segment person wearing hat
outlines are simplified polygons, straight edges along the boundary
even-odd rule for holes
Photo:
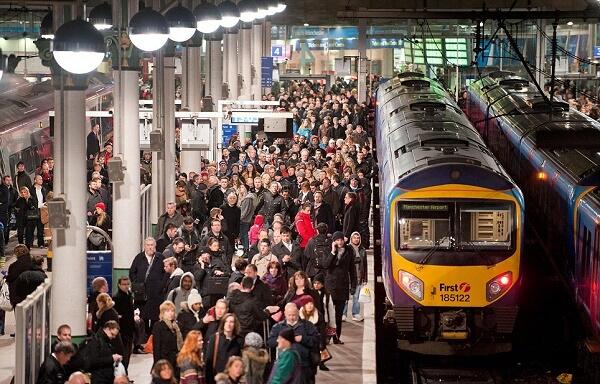
[[[186,302],[181,302],[181,310],[177,317],[177,321],[181,332],[184,340],[186,336],[191,330],[201,330],[203,326],[202,319],[204,317],[205,313],[202,303],[202,297],[196,290],[192,290],[189,294]]]
[[[88,221],[89,225],[97,227],[108,233],[112,225],[110,216],[106,212],[106,206],[103,202],[99,202],[95,204],[95,208],[92,216],[89,217]],[[98,232],[92,232],[88,237],[88,250],[100,250],[105,249],[106,238]]]
[[[343,232],[338,231],[333,234],[332,239],[331,251],[325,258],[323,266],[326,272],[325,279],[325,286],[331,295],[332,300],[335,308],[336,326],[336,339],[334,339],[334,344],[344,344],[340,339],[342,329],[343,313],[344,307],[351,293],[356,291],[357,281],[356,269],[354,263],[354,250],[346,244]]]
[[[269,361],[269,356],[268,352],[264,347],[264,343],[262,338],[257,332],[250,332],[245,337],[245,345],[242,351],[242,358],[245,368],[245,375],[246,383],[251,384],[264,384],[264,375],[266,366]]]
[[[220,160],[217,173],[217,177],[221,178],[221,177],[230,175],[229,174],[228,167],[228,162],[224,160]]]
[[[300,380],[294,380],[293,377],[301,374],[299,367],[300,367],[300,354],[292,348],[295,340],[294,331],[291,327],[287,327],[279,333],[277,340],[278,358],[276,361],[271,372],[268,382],[268,384],[281,384],[291,382],[300,382]]]

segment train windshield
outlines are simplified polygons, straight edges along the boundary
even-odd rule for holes
[[[514,203],[504,201],[487,201],[483,202],[474,200],[444,201],[421,201],[402,201],[397,204],[398,219],[397,226],[398,230],[397,247],[401,252],[402,256],[415,261],[422,260],[423,254],[432,253],[427,259],[427,264],[462,265],[489,264],[498,262],[510,255],[515,246]]]

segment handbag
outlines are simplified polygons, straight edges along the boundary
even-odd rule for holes
[[[327,326],[325,330],[326,336],[330,336],[331,337],[336,336],[336,328],[328,326]]]
[[[96,246],[100,246],[104,244],[106,240],[104,236],[98,232],[93,231],[89,234],[88,239],[92,245]]]
[[[283,320],[284,315],[283,311],[279,311],[271,315],[271,318],[274,322],[278,323]]]
[[[365,285],[360,289],[359,293],[358,302],[361,303],[369,303],[371,302],[371,298],[370,289]]]
[[[26,213],[26,216],[27,220],[37,220],[40,218],[39,213],[39,209],[35,208],[31,209],[28,209]]]
[[[133,294],[134,300],[135,301],[137,302],[146,301],[147,299],[145,287],[145,282],[132,282],[131,289]]]
[[[220,295],[225,296],[227,293],[229,277],[225,276],[210,276],[206,278],[205,294],[212,295]]]
[[[320,362],[323,363],[324,363],[332,359],[332,355],[331,354],[326,347],[324,349],[320,351]]]
[[[127,376],[127,372],[122,362],[120,361],[117,363],[115,363],[114,368],[114,375],[115,377],[122,376]]]
[[[2,279],[0,283],[0,309],[6,312],[10,312],[13,311],[13,307],[10,301],[10,297],[8,283],[4,280],[6,279]]]
[[[153,353],[153,335],[150,335],[148,339],[144,345],[144,352],[149,353],[147,354]]]

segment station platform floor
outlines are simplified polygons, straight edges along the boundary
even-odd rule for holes
[[[363,304],[364,322],[353,322],[350,317],[343,325],[342,338],[344,345],[329,345],[328,348],[333,357],[327,364],[331,371],[318,371],[316,383],[373,384],[377,382],[376,375],[375,342],[374,303],[367,304]],[[0,336],[0,384],[9,384],[14,374],[15,360],[15,338],[9,336],[16,331],[16,327],[14,313],[8,312],[5,319],[5,335]],[[137,384],[150,384],[151,380],[150,372],[152,365],[152,355],[132,355],[129,370],[129,378]],[[14,261],[12,250],[16,244],[16,238],[12,238],[6,250],[7,259],[5,269]],[[369,266],[369,287],[373,293],[372,252],[368,252]],[[46,254],[47,249],[32,248],[31,254]],[[51,273],[47,274],[51,279]]]

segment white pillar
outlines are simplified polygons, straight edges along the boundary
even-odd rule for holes
[[[175,130],[175,63],[175,56],[165,56],[164,59],[163,99],[164,105],[164,130],[163,132],[164,144],[165,166],[164,179],[160,181],[165,183],[165,203],[175,201],[175,172],[176,158],[175,143],[176,139]]]
[[[115,137],[115,146],[118,150],[116,155],[121,157],[123,164],[127,169],[124,173],[124,181],[120,183],[113,183],[113,228],[112,237],[114,253],[113,258],[113,268],[115,272],[115,277],[122,275],[118,270],[128,271],[135,256],[142,247],[141,230],[140,168],[140,141],[138,128],[139,123],[138,84],[138,70],[132,70],[114,71],[115,83],[114,87],[115,105],[114,123]]]
[[[271,56],[271,30],[272,22],[269,20],[265,20],[263,29],[263,33],[262,48],[263,56]]]
[[[83,125],[85,121],[85,89],[69,89],[63,91],[62,99],[60,90],[55,92],[55,129],[54,146],[56,166],[54,186],[55,198],[63,194],[70,214],[68,220],[69,226],[66,230],[53,229],[53,238],[52,314],[51,326],[52,332],[65,323],[71,326],[73,338],[86,336],[87,268],[86,206],[87,202],[86,171],[86,130]]]
[[[226,81],[229,87],[229,99],[237,99],[239,96],[238,67],[238,53],[237,49],[238,39],[238,34],[229,33],[224,35],[224,41],[227,41],[227,45],[223,47],[226,47],[227,55],[228,60],[224,62],[227,68],[228,77]]]
[[[200,67],[201,61],[200,57],[201,53],[201,47],[195,46],[189,46],[184,49],[182,64],[182,98],[183,106],[188,107],[190,111],[197,112],[201,110],[201,100],[202,90],[201,71]],[[180,153],[180,168],[181,172],[189,173],[191,170],[196,172],[200,171],[201,153],[199,150],[182,150]]]
[[[161,148],[161,152],[152,152],[152,174],[151,197],[151,218],[152,224],[157,224],[158,218],[165,210],[165,193],[164,182],[165,160],[164,148]],[[164,78],[163,80],[164,64],[162,50],[158,50],[155,54],[152,74],[153,86],[153,111],[152,130],[162,131],[162,137],[164,142],[164,107],[163,96]]]
[[[250,99],[252,85],[251,72],[252,59],[251,52],[252,30],[250,26],[250,28],[241,29],[240,49],[241,65],[240,72],[242,76],[242,85],[241,98],[248,100]]]
[[[223,33],[222,46],[222,53],[223,79],[223,83],[225,83],[229,84],[229,73],[228,69],[229,55],[229,45],[230,43],[228,38],[227,37],[229,34],[225,32]]]
[[[209,75],[210,81],[210,95],[212,96],[212,100],[214,104],[214,110],[216,111],[218,103],[222,98],[223,66],[221,44],[221,40],[215,40],[213,41],[209,41],[208,46],[210,53]],[[218,132],[222,128],[218,126],[217,119],[212,119],[212,131],[209,154],[210,159],[214,161],[217,159]]]
[[[262,91],[261,84],[261,70],[262,42],[262,31],[263,27],[262,24],[254,24],[252,28],[252,62],[254,69],[255,76],[253,80],[252,88],[253,100],[261,100]]]
[[[366,30],[367,28],[365,19],[359,19],[359,23],[358,50],[359,57],[358,72],[358,93],[357,97],[359,102],[366,102],[367,98],[367,85],[366,81],[367,71],[367,67],[368,61],[366,51],[367,44],[366,37]]]

